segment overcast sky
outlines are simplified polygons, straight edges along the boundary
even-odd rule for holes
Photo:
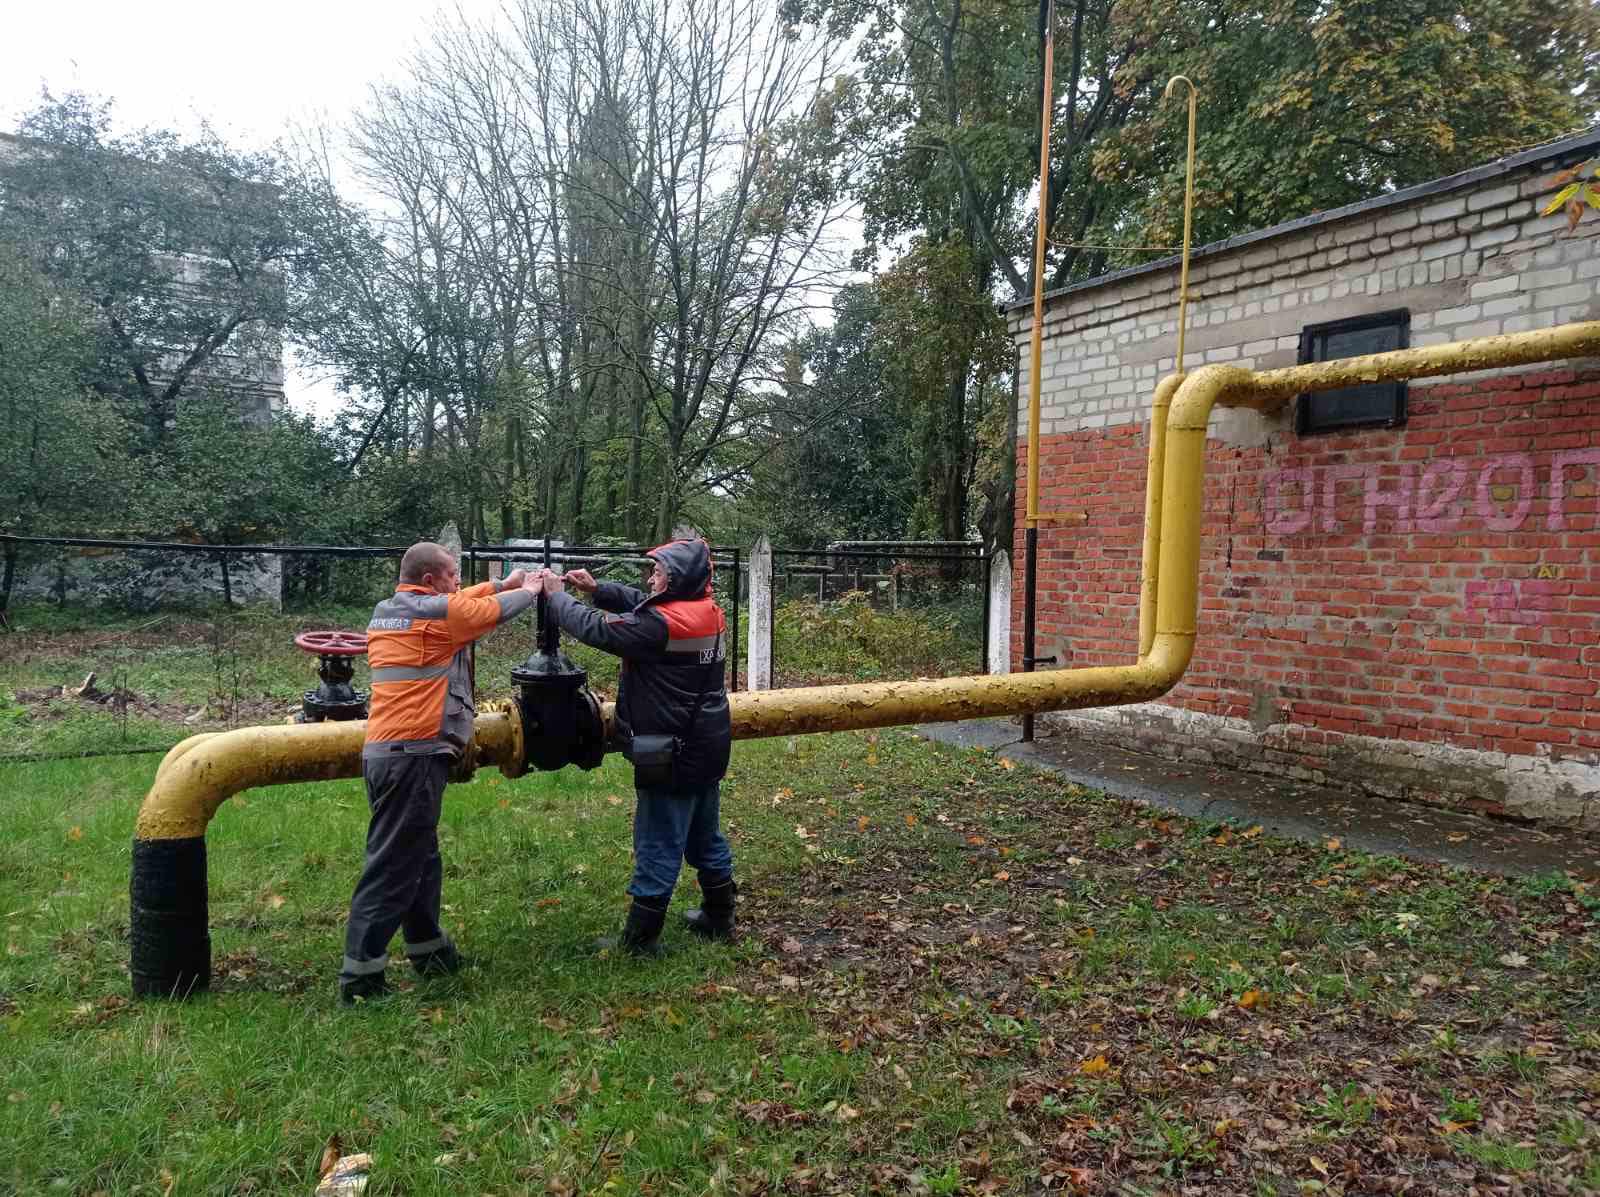
[[[259,7],[216,0],[120,0],[29,0],[8,5],[0,29],[0,130],[12,131],[23,114],[36,106],[43,85],[57,95],[75,89],[115,99],[114,118],[119,128],[154,125],[190,131],[202,116],[235,145],[258,148],[271,142],[291,120],[306,120],[322,112],[336,122],[361,102],[370,83],[397,75],[410,50],[427,35],[440,9],[486,15],[500,6],[493,0],[294,0],[271,0]],[[296,408],[328,411],[332,393],[311,380],[292,376],[287,389]]]

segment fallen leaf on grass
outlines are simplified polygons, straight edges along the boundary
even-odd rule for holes
[[[1339,838],[1335,837],[1327,840],[1324,845],[1325,849],[1330,852],[1339,852],[1342,848],[1342,842]]]
[[[317,1170],[318,1178],[324,1177],[333,1170],[342,1154],[342,1140],[336,1131],[329,1138],[321,1155]]]
[[[739,1116],[753,1123],[776,1125],[799,1125],[811,1121],[812,1115],[780,1101],[757,1101],[746,1103],[737,1103],[736,1108]]]
[[[1078,1070],[1082,1075],[1097,1075],[1109,1071],[1109,1064],[1103,1055],[1098,1055],[1081,1063]]]
[[[1498,962],[1508,968],[1520,968],[1526,966],[1529,962],[1529,957],[1517,952],[1509,952],[1498,957]]]
[[[1265,1002],[1265,995],[1255,989],[1247,989],[1238,1000],[1238,1005],[1242,1008],[1248,1010],[1253,1009]]]
[[[1008,758],[999,758],[998,762],[1001,768],[1008,771],[1016,769],[1016,762]]]
[[[779,945],[780,951],[786,954],[793,955],[798,954],[803,951],[803,946],[798,940],[792,937],[786,937]]]
[[[75,825],[66,832],[66,839],[76,842],[82,839],[84,834],[81,827]]]

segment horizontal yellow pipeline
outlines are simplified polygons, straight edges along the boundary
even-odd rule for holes
[[[366,722],[348,721],[248,727],[226,732],[197,735],[181,742],[166,755],[136,819],[136,840],[180,839],[201,836],[221,803],[234,794],[256,786],[359,777]],[[505,711],[487,711],[476,716],[474,764],[507,762],[514,743],[520,743],[520,729]]]
[[[1129,665],[1002,675],[736,693],[730,696],[734,738],[743,739],[1123,704],[1150,700],[1164,694],[1183,676],[1192,655],[1196,627],[1206,426],[1214,405],[1269,407],[1298,393],[1361,383],[1406,379],[1600,354],[1600,321],[1257,373],[1237,367],[1211,366],[1165,380],[1158,386],[1152,424],[1152,466],[1160,460],[1160,476],[1148,481],[1147,496],[1160,495],[1146,526],[1139,661]],[[200,836],[223,800],[244,789],[264,785],[359,776],[364,722],[346,722],[249,728],[192,737],[175,747],[163,762],[138,816],[136,839],[173,839]],[[521,729],[512,710],[483,712],[475,720],[475,763],[495,763],[514,777],[521,769]],[[1170,410],[1162,421],[1162,405],[1170,397]]]

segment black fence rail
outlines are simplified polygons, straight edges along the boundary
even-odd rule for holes
[[[988,611],[991,558],[977,542],[841,542],[819,549],[773,549],[772,554],[773,635],[772,686],[790,684],[797,673],[809,681],[876,677],[932,676],[983,672],[987,667],[989,626]]]
[[[570,544],[548,539],[468,546],[462,550],[463,577],[479,580],[501,576],[518,567],[541,566],[560,569],[583,568],[600,580],[619,581],[648,593],[648,577],[654,567],[645,547],[628,547]],[[740,548],[711,547],[715,597],[724,610],[728,625],[728,690],[739,689],[742,638],[740,609],[743,593],[742,577],[747,564]]]
[[[364,630],[374,602],[392,589],[405,546],[214,544],[76,537],[0,536],[4,573],[0,589],[0,763],[164,751],[192,733],[286,720],[299,710],[304,693],[317,685],[316,657],[295,648],[295,635],[309,630]],[[645,588],[650,564],[643,547],[539,542],[467,545],[460,556],[466,581],[482,581],[519,566],[583,567],[599,576]],[[514,621],[479,641],[474,650],[480,696],[502,695],[509,690],[510,672],[535,646],[532,619]],[[741,550],[715,549],[716,592],[728,615],[730,687],[738,684],[742,661]],[[597,691],[615,691],[616,660],[568,641],[562,648],[588,670]],[[365,658],[357,663],[356,687],[367,690]]]
[[[317,681],[315,657],[295,647],[295,636],[305,631],[364,629],[374,602],[392,589],[403,546],[216,544],[0,534],[4,565],[0,636],[0,763],[164,751],[190,734],[291,719]],[[773,685],[982,673],[988,654],[990,558],[977,543],[855,542],[773,552]],[[596,576],[646,589],[651,563],[643,546],[572,544],[542,539],[466,545],[460,552],[465,583],[487,580],[519,567],[585,568]],[[748,686],[749,558],[739,547],[713,547],[714,591],[729,621],[729,690]],[[473,654],[480,697],[504,696],[512,670],[533,650],[537,634],[532,618],[513,621],[476,643]],[[604,697],[615,693],[616,659],[567,640],[562,645]],[[355,687],[368,689],[365,658],[358,660]]]

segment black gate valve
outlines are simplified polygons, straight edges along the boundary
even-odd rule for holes
[[[559,651],[559,625],[549,616],[547,597],[541,593],[537,602],[537,650],[511,672],[522,726],[526,764],[551,772],[572,763],[586,770],[598,768],[604,757],[604,727],[599,701],[587,685],[587,672]]]
[[[353,688],[354,658],[365,653],[368,646],[366,634],[341,631],[312,631],[295,636],[295,645],[306,652],[318,655],[319,688],[304,693],[301,712],[295,717],[295,722],[308,723],[365,719],[368,713],[366,695]]]

